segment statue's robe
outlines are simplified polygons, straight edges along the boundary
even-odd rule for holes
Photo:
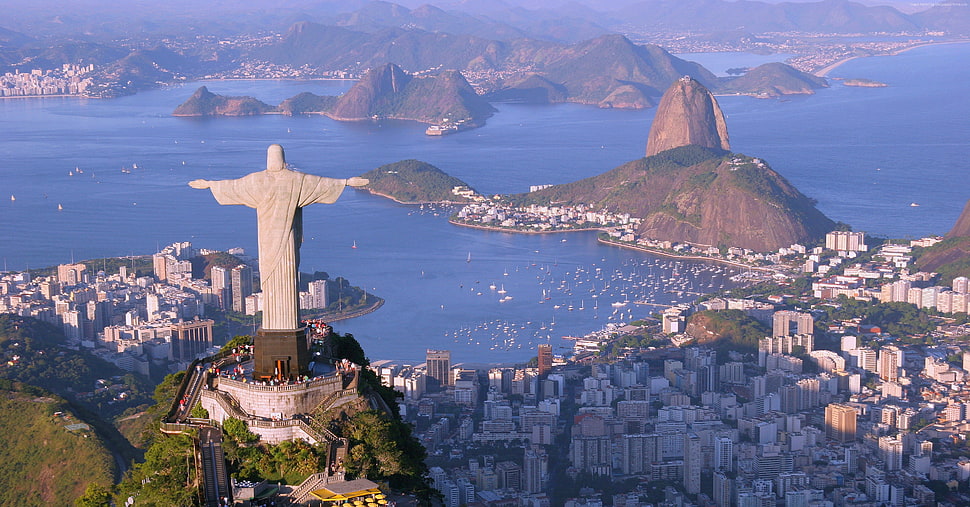
[[[341,194],[346,184],[346,180],[321,177],[287,169],[276,171],[261,171],[233,180],[210,181],[210,190],[220,205],[244,205],[256,209],[258,224],[258,255],[263,308],[262,328],[268,330],[291,330],[299,327],[298,300],[299,251],[302,241],[302,207],[315,203],[334,203]]]

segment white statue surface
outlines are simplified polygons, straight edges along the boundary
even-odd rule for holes
[[[258,253],[261,289],[263,294],[263,313],[262,330],[291,330],[299,328],[298,298],[299,250],[303,239],[302,207],[316,203],[333,204],[347,186],[360,187],[369,182],[363,178],[335,179],[308,174],[288,169],[282,146],[274,144],[267,149],[267,167],[265,171],[254,172],[238,179],[226,180],[193,180],[188,184],[193,188],[210,190],[220,205],[244,205],[256,209],[258,229]]]

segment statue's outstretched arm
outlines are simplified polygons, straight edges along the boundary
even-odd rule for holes
[[[190,187],[198,189],[207,189],[211,186],[209,180],[201,179],[195,179],[197,180],[190,181],[189,184]]]
[[[347,186],[356,187],[361,187],[369,184],[369,180],[365,178],[357,177],[352,177],[347,180],[346,183]]]

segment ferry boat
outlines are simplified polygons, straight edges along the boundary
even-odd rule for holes
[[[456,133],[472,126],[472,124],[467,122],[470,119],[461,119],[451,123],[433,124],[426,129],[425,134],[431,136],[441,136]],[[449,120],[445,119],[445,123]]]
[[[424,134],[431,136],[441,136],[459,132],[458,131],[458,125],[436,125],[438,124],[429,126],[426,130]]]

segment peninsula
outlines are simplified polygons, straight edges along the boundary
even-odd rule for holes
[[[370,182],[360,189],[374,194],[389,198],[401,204],[448,203],[456,204],[473,202],[478,193],[465,182],[449,175],[432,165],[421,161],[410,159],[381,166],[361,176]]]
[[[688,243],[703,248],[736,247],[761,252],[771,251],[797,243],[813,242],[835,227],[835,223],[815,208],[814,201],[802,194],[761,159],[730,152],[726,122],[714,97],[700,82],[685,76],[673,84],[663,96],[648,137],[647,157],[631,161],[605,173],[578,181],[466,206],[451,221],[459,225],[487,226],[522,232],[554,231],[600,228],[608,231],[615,240],[652,247],[667,248],[676,243]]]

